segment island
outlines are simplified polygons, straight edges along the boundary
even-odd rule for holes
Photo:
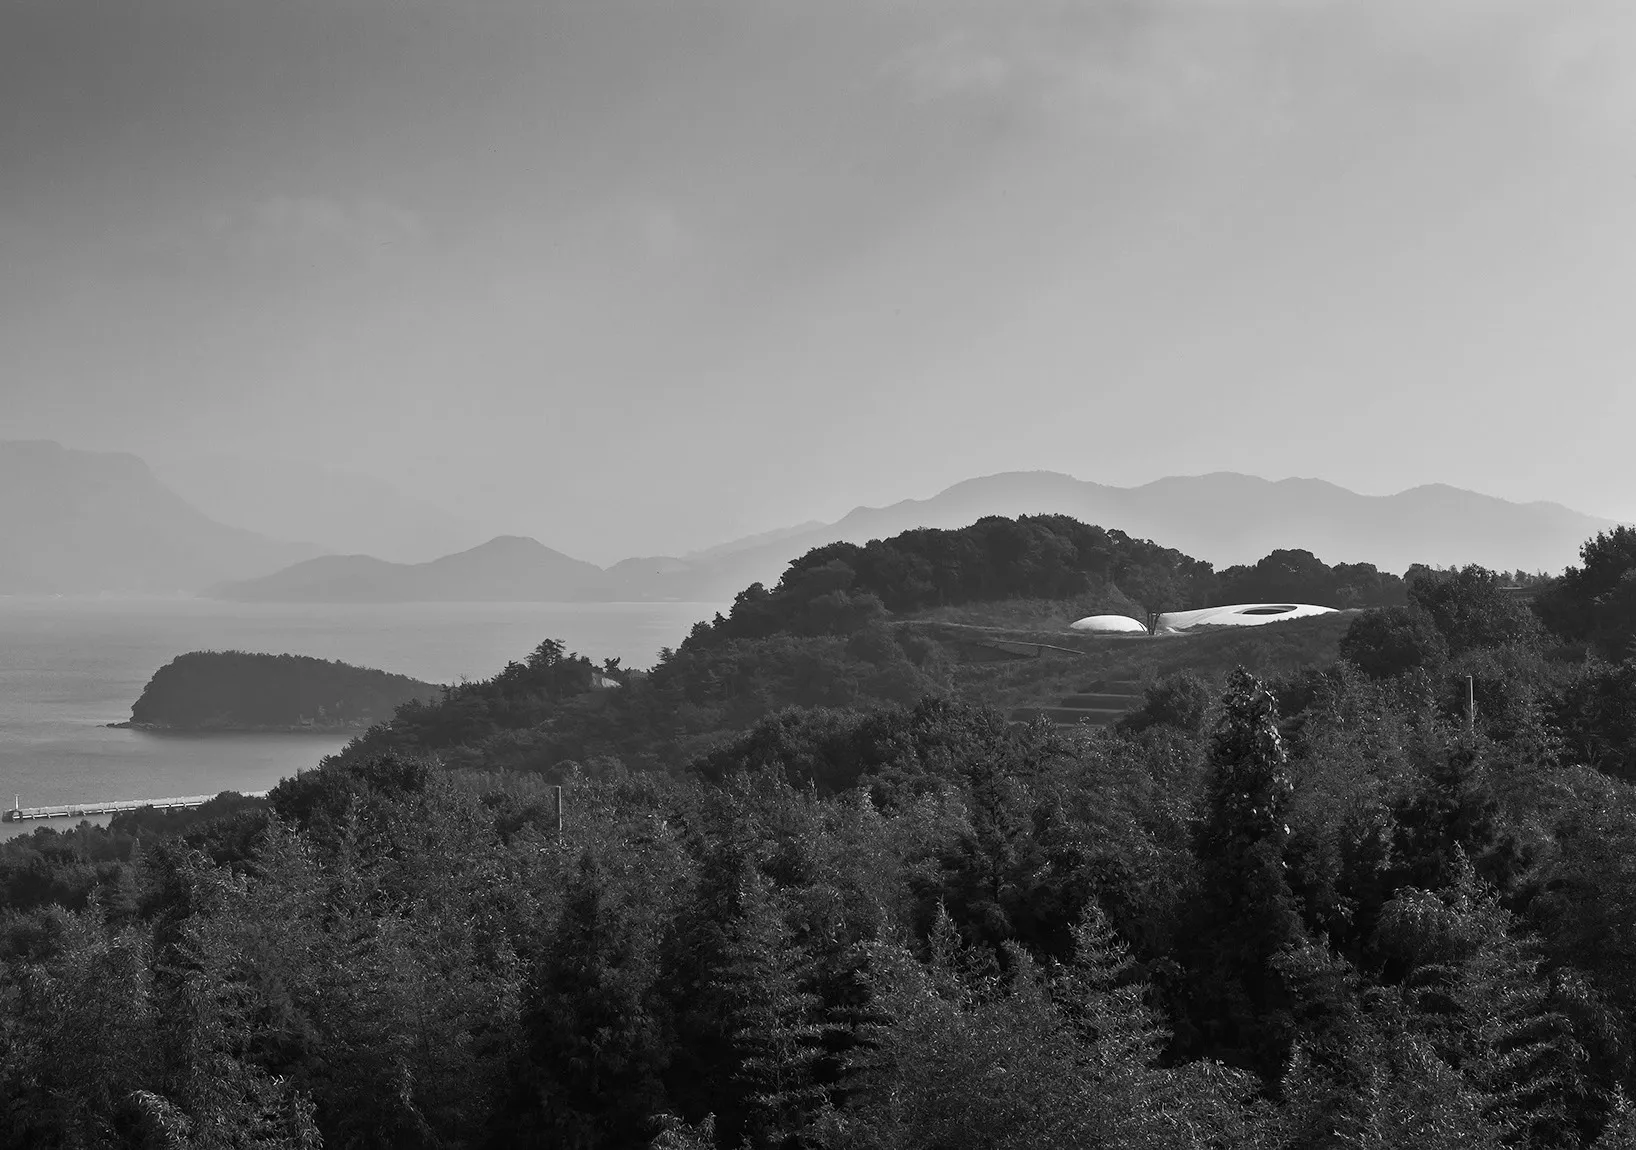
[[[155,673],[132,707],[131,720],[111,726],[160,731],[281,731],[358,730],[391,718],[397,707],[411,700],[434,701],[442,696],[443,687],[399,674],[306,656],[228,651],[196,651],[178,656]]]

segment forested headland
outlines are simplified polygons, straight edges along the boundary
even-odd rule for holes
[[[389,718],[398,707],[415,699],[435,700],[444,688],[401,675],[308,656],[227,651],[199,651],[182,654],[157,670],[133,705],[130,726],[177,731],[355,729]]]
[[[753,587],[643,674],[574,654],[549,639],[492,678],[403,706],[319,769],[213,811],[18,838],[0,850],[0,1143],[31,1146],[1045,1147],[1632,1147],[1636,1125],[1636,529],[1598,535],[1561,576],[1524,580],[1475,567],[1389,576],[1282,552],[1234,573],[1098,528],[1041,516],[808,553],[772,588]],[[949,612],[989,603],[1018,615],[1200,606],[1230,595],[1363,609],[1238,633],[1129,641],[1012,661],[970,662],[938,627]],[[1011,722],[992,704],[1091,675],[1139,680],[1143,702],[1119,724],[1094,728]],[[550,787],[565,793],[561,832]]]

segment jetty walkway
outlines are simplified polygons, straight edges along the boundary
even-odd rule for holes
[[[167,810],[196,808],[217,798],[216,794],[164,798],[83,802],[24,808],[20,806],[20,796],[14,797],[14,807],[3,811],[3,820],[9,822],[42,819],[85,817],[136,810],[146,807]],[[266,796],[266,791],[241,792],[245,797],[262,798]]]

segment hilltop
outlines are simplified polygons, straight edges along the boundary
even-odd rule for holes
[[[1175,549],[1057,516],[984,519],[956,531],[913,531],[861,547],[842,543],[814,550],[792,563],[771,589],[758,584],[742,589],[729,612],[701,622],[645,676],[627,677],[622,691],[596,690],[590,662],[550,643],[488,682],[458,684],[438,704],[400,709],[391,722],[368,732],[343,754],[350,760],[388,750],[434,753],[448,763],[540,772],[608,756],[668,769],[786,706],[876,709],[937,695],[1010,708],[1048,705],[1098,679],[1150,681],[1177,668],[1218,676],[1237,664],[1284,671],[1314,660],[1333,660],[1344,625],[1338,616],[1269,625],[1238,634],[1121,641],[1069,631],[1068,624],[1085,613],[1203,606],[1226,594],[1248,600],[1283,596],[1341,607],[1397,606],[1405,598],[1403,581],[1365,565],[1330,566],[1305,552],[1286,552],[1222,572]]]

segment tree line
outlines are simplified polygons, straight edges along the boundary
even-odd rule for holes
[[[1157,544],[1061,515],[991,517],[957,530],[919,529],[862,545],[840,542],[813,549],[792,563],[772,590],[756,583],[737,596],[728,615],[697,625],[683,648],[777,634],[814,635],[848,633],[875,618],[933,608],[1017,598],[1101,600],[1111,610],[1145,613],[1198,608],[1225,602],[1294,601],[1341,608],[1383,606],[1404,603],[1404,580],[1366,563],[1328,565],[1305,550],[1277,550],[1256,563],[1215,571],[1211,564]]]

